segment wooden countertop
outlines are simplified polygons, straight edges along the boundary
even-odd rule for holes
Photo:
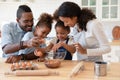
[[[85,70],[78,73],[78,75],[74,76],[76,77],[70,78],[69,75],[74,66],[77,66],[75,65],[79,62],[77,61],[62,61],[62,63],[60,67],[55,69],[51,69],[46,67],[43,62],[36,62],[37,65],[38,63],[39,69],[44,70],[44,69],[53,70],[59,71],[60,74],[59,75],[45,76],[22,76],[6,75],[2,74],[7,71],[10,71],[10,64],[4,63],[4,59],[0,59],[0,80],[120,80],[120,71],[119,66],[120,68],[120,63],[111,63],[109,66],[109,68],[107,72],[107,76],[100,77],[96,77],[94,74],[94,63],[92,62],[84,62]]]

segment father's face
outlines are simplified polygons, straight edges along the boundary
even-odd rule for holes
[[[32,27],[34,22],[33,21],[33,16],[32,12],[24,12],[26,13],[22,13],[21,18],[17,19],[17,21],[19,24],[19,25],[21,28],[22,29],[27,32],[30,31],[32,31]]]

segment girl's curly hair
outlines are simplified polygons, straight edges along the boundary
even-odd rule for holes
[[[42,25],[45,25],[49,27],[51,29],[53,21],[53,18],[50,14],[46,13],[42,13],[38,19],[39,20],[36,26],[40,26],[39,27]]]

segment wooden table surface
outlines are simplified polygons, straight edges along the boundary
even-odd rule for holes
[[[84,62],[85,69],[84,70],[84,71],[79,72],[75,77],[71,78],[70,79],[69,75],[74,66],[77,66],[75,65],[79,62],[77,61],[62,61],[62,63],[60,67],[55,69],[51,69],[46,67],[43,62],[36,62],[37,65],[38,63],[39,69],[44,70],[48,69],[49,70],[55,70],[59,72],[60,73],[59,75],[45,76],[20,76],[8,75],[4,75],[4,72],[9,71],[10,71],[10,66],[11,64],[4,63],[4,59],[0,59],[0,80],[120,80],[120,63],[113,63],[109,64],[108,68],[109,66],[109,69],[107,71],[107,76],[100,77],[96,77],[94,74],[94,63],[92,62]]]

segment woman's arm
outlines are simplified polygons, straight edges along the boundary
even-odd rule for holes
[[[94,38],[98,41],[98,45],[96,44],[98,47],[91,49],[87,49],[87,55],[90,56],[97,56],[110,52],[111,50],[108,40],[103,29],[102,24],[96,21],[95,23],[94,21],[92,27],[91,26],[87,26],[91,28],[88,29],[92,28],[91,32],[92,31]],[[92,42],[94,42],[93,40]],[[88,44],[89,44],[89,43],[88,42]]]

